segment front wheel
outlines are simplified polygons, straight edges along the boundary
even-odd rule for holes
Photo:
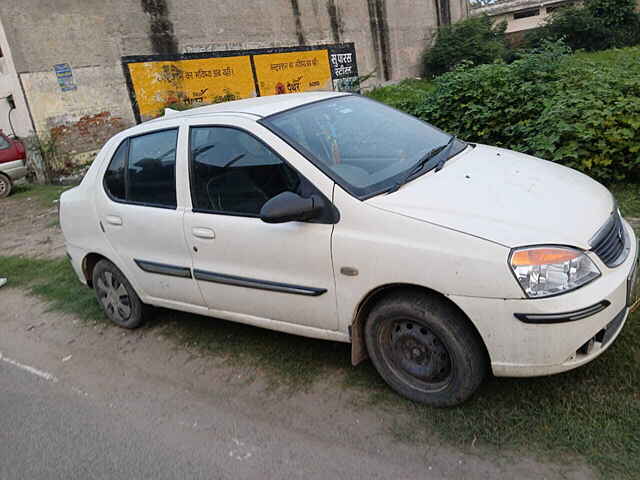
[[[371,312],[365,326],[365,341],[370,358],[383,379],[398,393],[412,400],[438,407],[454,406],[467,400],[478,388],[487,373],[487,362],[482,342],[464,314],[443,299],[435,295],[416,292],[384,298]]]
[[[122,327],[132,329],[140,326],[148,314],[147,307],[140,299],[129,282],[119,269],[111,262],[105,259],[98,262],[94,267],[92,279],[98,301],[106,315],[113,322]]]

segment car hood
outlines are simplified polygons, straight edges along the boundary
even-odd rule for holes
[[[392,194],[383,194],[369,199],[366,203],[381,209],[476,236],[510,247],[540,244],[560,244],[589,249],[589,241],[610,215],[614,207],[613,197],[607,189],[584,174],[551,162],[508,150],[481,145],[469,147],[446,163],[443,169],[438,172],[432,171],[410,182]]]

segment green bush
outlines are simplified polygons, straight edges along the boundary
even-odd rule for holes
[[[614,61],[594,62],[583,56],[569,55],[562,43],[551,43],[539,52],[526,54],[511,64],[493,64],[474,67],[464,65],[436,79],[434,90],[420,93],[413,92],[404,103],[397,101],[394,105],[466,140],[509,148],[551,160],[582,171],[601,181],[608,182],[637,177],[640,170],[640,63],[636,61],[640,54],[640,48],[618,50]]]
[[[506,58],[509,52],[505,42],[505,36],[506,22],[493,27],[491,18],[485,16],[471,17],[453,24],[440,27],[437,32],[435,41],[432,47],[425,52],[424,59],[424,74],[429,78],[451,70],[463,61],[470,62],[476,65],[489,63]]]
[[[640,16],[634,11],[635,5],[635,0],[587,0],[583,6],[578,6],[562,8],[553,13],[543,27],[532,31],[525,36],[525,47],[532,48],[539,47],[544,40],[555,41],[561,39],[573,49],[584,49],[588,51],[594,51],[618,47],[636,45],[640,43]]]

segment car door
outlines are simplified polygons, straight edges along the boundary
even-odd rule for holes
[[[9,139],[5,135],[0,132],[0,163],[5,163],[15,161],[18,157],[17,153],[15,148]]]
[[[285,191],[296,191],[303,196],[314,194],[322,196],[328,208],[332,208],[329,200],[333,184],[326,176],[319,189],[282,157],[299,155],[269,131],[252,120],[240,119],[217,125],[190,125],[190,164],[192,209],[185,212],[185,234],[192,250],[194,276],[210,310],[244,315],[247,322],[259,324],[263,321],[276,321],[331,330],[337,330],[335,290],[331,257],[331,236],[334,220],[310,222],[265,223],[259,217],[260,210],[266,201]]]
[[[183,233],[183,223],[184,207],[178,205],[182,186],[187,183],[186,166],[186,141],[179,141],[179,128],[175,127],[145,133],[127,138],[119,144],[103,174],[103,186],[96,191],[96,203],[101,226],[118,260],[116,264],[126,270],[125,275],[132,276],[132,283],[142,289],[145,294],[159,301],[203,306],[203,301],[191,273],[191,257]]]

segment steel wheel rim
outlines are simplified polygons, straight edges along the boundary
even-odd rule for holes
[[[453,381],[454,371],[454,359],[440,338],[424,323],[411,319],[399,318],[389,321],[379,332],[379,339],[382,356],[387,366],[392,370],[395,375],[413,387],[425,392],[436,392],[444,389]]]
[[[99,300],[105,311],[110,318],[119,323],[124,323],[130,318],[132,311],[130,297],[125,287],[112,272],[104,271],[98,277],[96,287]]]
[[[0,178],[0,196],[4,194],[7,191],[8,185],[6,180],[2,178]]]

